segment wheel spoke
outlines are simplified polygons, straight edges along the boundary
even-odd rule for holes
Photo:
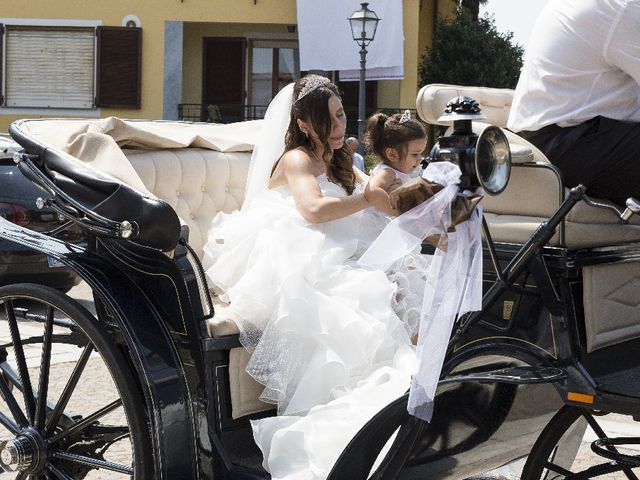
[[[0,374],[0,394],[6,403],[12,415],[20,428],[26,427],[29,423],[26,417],[22,411],[19,405],[10,389],[5,376]]]
[[[96,473],[121,478],[154,478],[153,444],[148,434],[144,398],[136,378],[131,376],[129,352],[119,347],[113,332],[75,300],[50,288],[36,285],[21,284],[3,287],[0,291],[0,312],[7,321],[4,338],[0,346],[0,427],[8,436],[19,437],[25,446],[24,462],[33,457],[25,471],[13,471],[6,475],[17,480],[71,480]],[[20,308],[23,301],[28,301],[29,310]],[[65,358],[57,361],[58,348]],[[64,361],[71,355],[74,361]]]
[[[48,435],[55,429],[62,414],[83,372],[87,362],[93,350],[93,344],[88,344],[84,349],[58,401],[54,410],[46,424],[45,430],[45,434]]]
[[[52,453],[52,457],[58,459],[80,464],[95,468],[99,468],[129,475],[133,475],[133,469],[131,466],[127,466],[120,464],[77,454],[58,450],[54,450]]]
[[[23,388],[23,396],[25,403],[26,411],[29,421],[33,422],[35,414],[35,400],[33,394],[33,390],[27,367],[26,359],[21,341],[20,335],[17,322],[13,308],[13,300],[5,300],[5,310],[12,340],[19,374]]]
[[[49,443],[54,444],[61,439],[70,435],[86,427],[100,418],[122,405],[121,399],[117,399],[111,403],[92,414],[84,418],[67,429],[50,438]]]
[[[65,473],[63,470],[61,470],[57,467],[51,463],[47,463],[46,468],[46,469],[54,475],[57,479],[62,480],[73,480],[73,478]]]
[[[572,472],[562,467],[551,462],[546,462],[545,464],[545,468],[550,471],[560,474],[566,477],[572,475]]]
[[[12,420],[2,413],[0,411],[0,424],[6,428],[8,430],[15,435],[17,435],[20,430],[20,428]]]
[[[40,430],[44,427],[46,416],[46,411],[51,357],[53,326],[53,309],[50,305],[47,310],[47,314],[45,320],[41,359],[41,367],[36,409],[35,422],[36,429]]]

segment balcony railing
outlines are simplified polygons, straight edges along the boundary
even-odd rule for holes
[[[179,119],[185,121],[219,123],[231,123],[248,120],[263,119],[268,106],[266,105],[211,104],[179,104]]]
[[[260,119],[264,118],[267,109],[267,105],[248,105],[228,104],[224,105],[202,104],[179,104],[179,116],[180,120],[185,121],[219,123],[230,123],[242,121]],[[358,130],[357,119],[358,121],[358,113],[357,108],[351,109],[345,108],[347,119],[347,131],[351,135],[355,135]],[[375,110],[366,110],[367,117],[377,111],[381,111],[389,115],[397,113],[402,113],[406,109],[394,108],[384,108]],[[411,109],[412,118],[416,118],[416,109]]]

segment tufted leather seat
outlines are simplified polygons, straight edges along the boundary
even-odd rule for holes
[[[213,217],[220,211],[229,213],[240,208],[244,199],[244,191],[251,152],[221,152],[198,148],[186,148],[184,149],[152,150],[124,150],[125,154],[149,191],[166,201],[173,207],[184,223],[188,225],[190,233],[189,238],[190,244],[202,259],[202,250]]]

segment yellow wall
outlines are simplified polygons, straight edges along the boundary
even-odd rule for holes
[[[173,20],[186,22],[184,32],[184,51],[183,98],[185,103],[200,103],[201,90],[202,36],[236,36],[252,31],[286,33],[286,25],[296,24],[296,0],[136,0],[111,0],[107,1],[69,0],[62,2],[47,0],[2,0],[1,18],[62,19],[97,20],[106,26],[120,26],[125,15],[136,15],[141,21],[143,34],[142,43],[142,108],[138,110],[122,110],[102,109],[98,112],[102,117],[112,115],[130,118],[163,118],[164,23]],[[400,81],[384,81],[379,84],[378,103],[380,107],[414,108],[418,85],[417,68],[425,47],[430,40],[432,28],[431,21],[433,0],[403,0],[405,39],[404,65],[405,79]],[[29,115],[25,112],[12,116],[0,114],[0,131],[5,131],[14,119],[40,115]],[[455,0],[438,0],[442,10],[450,9]]]

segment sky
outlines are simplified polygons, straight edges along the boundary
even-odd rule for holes
[[[525,49],[532,28],[536,18],[548,0],[488,0],[487,5],[481,7],[480,14],[482,15],[486,12],[493,13],[498,31],[503,32],[510,31],[514,33],[514,41],[525,47]]]

